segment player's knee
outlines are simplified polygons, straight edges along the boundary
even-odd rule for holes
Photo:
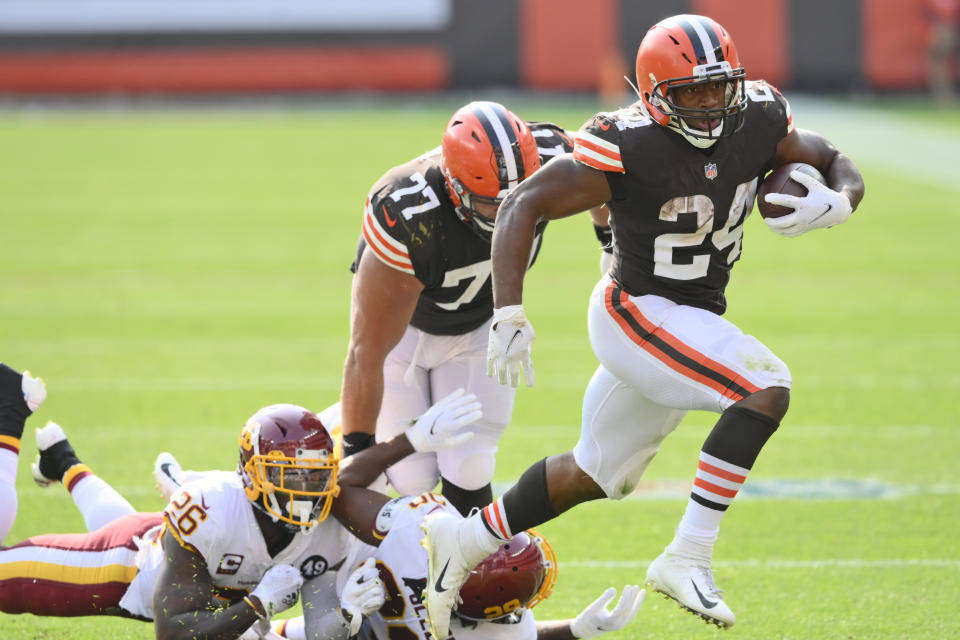
[[[787,387],[767,387],[736,403],[736,405],[755,411],[769,417],[777,422],[781,422],[789,409],[790,391]]]

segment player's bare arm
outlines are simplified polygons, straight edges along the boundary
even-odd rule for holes
[[[825,137],[815,132],[796,128],[779,142],[774,159],[774,166],[797,162],[808,164],[816,167],[826,179],[831,189],[846,194],[854,211],[864,196],[865,188],[862,175],[849,157],[841,152]]]
[[[611,198],[610,188],[603,173],[576,162],[569,153],[556,158],[516,188],[504,201],[499,209],[492,244],[492,263],[495,308],[522,304],[522,286],[537,221],[563,218],[603,205]]]
[[[341,395],[342,426],[344,435],[356,432],[374,434],[383,394],[383,366],[386,357],[401,339],[413,315],[423,284],[415,277],[389,267],[367,250],[361,258],[353,283],[351,321],[351,337],[344,369]]]
[[[381,509],[390,499],[384,494],[361,487],[341,484],[341,493],[334,502],[330,513],[355,536],[363,542],[372,546],[379,546],[384,536],[376,534],[376,518]]]
[[[214,586],[210,578],[206,562],[201,556],[181,546],[169,531],[164,534],[162,541],[166,563],[158,578],[154,594],[155,630],[157,640],[176,640],[203,637],[212,640],[236,638],[258,621],[259,617],[251,605],[244,600],[225,608],[217,604],[214,595]]]

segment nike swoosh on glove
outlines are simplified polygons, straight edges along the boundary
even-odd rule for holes
[[[379,576],[379,571],[375,565],[374,558],[370,557],[350,575],[343,589],[341,597],[341,615],[349,628],[351,637],[359,633],[363,615],[368,615],[376,611],[384,604],[386,597],[385,591]]]
[[[593,638],[606,632],[620,630],[636,616],[645,596],[645,590],[641,590],[637,585],[627,585],[623,589],[620,599],[612,611],[606,608],[616,594],[616,589],[611,587],[579,614],[570,625],[570,631],[576,638],[587,639]]]
[[[460,429],[482,418],[481,405],[474,393],[466,394],[463,388],[459,388],[432,406],[406,431],[406,435],[411,444],[417,452],[433,452],[458,446],[475,436],[472,431],[457,433]]]
[[[795,209],[793,213],[776,218],[764,218],[766,224],[775,232],[786,237],[795,237],[817,228],[828,228],[845,222],[852,212],[852,206],[847,196],[841,192],[834,191],[813,177],[799,170],[793,170],[789,177],[807,188],[808,192],[805,196],[801,197],[778,193],[770,193],[765,196],[766,202]]]
[[[520,371],[522,367],[527,386],[532,387],[535,382],[531,354],[532,342],[536,336],[534,329],[526,317],[522,305],[512,305],[494,309],[493,320],[488,338],[487,361],[487,373],[489,377],[496,377],[501,384],[508,384],[514,388],[518,386],[520,378]]]

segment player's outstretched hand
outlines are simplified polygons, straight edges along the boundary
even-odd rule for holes
[[[794,209],[794,212],[780,217],[764,219],[768,226],[777,233],[786,237],[795,237],[814,229],[834,226],[845,222],[852,212],[852,206],[847,196],[841,192],[835,191],[820,182],[816,178],[798,170],[793,170],[790,174],[791,179],[803,185],[809,192],[802,197],[778,193],[768,193],[765,197],[766,202]]]
[[[531,347],[536,335],[532,326],[526,316],[522,305],[512,305],[494,309],[493,322],[489,333],[487,355],[487,373],[489,377],[496,377],[501,384],[517,387],[520,379],[520,370],[522,367],[527,386],[533,387],[535,381],[531,355]]]
[[[475,394],[466,394],[463,388],[459,388],[429,408],[406,432],[406,436],[417,452],[431,452],[458,446],[474,436],[472,431],[456,433],[462,428],[482,418],[481,406]]]
[[[341,596],[341,613],[350,630],[350,636],[354,636],[359,632],[363,615],[368,615],[378,610],[384,604],[386,597],[385,591],[379,576],[379,572],[375,564],[374,558],[370,557],[354,571],[347,580]]]
[[[612,587],[608,588],[604,593],[581,612],[573,621],[570,626],[571,633],[577,638],[584,639],[590,639],[607,632],[619,630],[626,626],[636,615],[645,597],[645,590],[640,589],[638,585],[627,585],[623,589],[620,599],[612,611],[606,607],[612,601],[616,594],[616,589]]]
[[[262,618],[270,619],[274,614],[287,610],[295,605],[299,597],[301,587],[303,583],[303,578],[298,568],[286,564],[282,564],[270,568],[263,576],[257,586],[248,597],[261,605],[262,610],[255,608]]]

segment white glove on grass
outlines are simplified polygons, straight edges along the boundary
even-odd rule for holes
[[[384,604],[386,596],[384,588],[379,578],[379,572],[375,565],[375,559],[370,557],[353,572],[347,580],[341,596],[341,615],[349,629],[350,636],[354,636],[359,632],[362,622],[362,617],[378,610]]]
[[[501,384],[517,387],[520,379],[520,369],[523,369],[526,385],[530,387],[534,386],[535,381],[531,355],[531,345],[536,336],[534,329],[526,317],[522,305],[513,305],[494,309],[492,326],[489,333],[487,355],[487,376],[496,377]]]
[[[471,439],[475,434],[471,431],[456,433],[459,429],[476,421],[482,417],[481,405],[474,393],[466,394],[463,388],[459,388],[432,406],[406,431],[406,435],[411,444],[417,452],[432,452],[457,446]]]
[[[764,218],[766,224],[775,232],[786,237],[795,237],[814,229],[834,226],[845,222],[852,212],[852,206],[847,196],[841,192],[835,191],[820,182],[815,178],[799,170],[793,170],[790,175],[792,179],[806,187],[808,191],[807,195],[801,197],[777,193],[768,193],[764,199],[771,204],[793,208],[795,212],[776,218]]]
[[[300,571],[291,565],[281,564],[270,568],[263,576],[257,586],[249,596],[255,596],[261,604],[265,612],[264,618],[268,619],[277,613],[287,610],[296,604],[303,581]]]
[[[607,606],[616,595],[616,589],[611,587],[579,614],[570,625],[570,631],[576,638],[587,639],[593,638],[607,632],[619,630],[625,626],[636,616],[645,596],[645,590],[641,590],[637,585],[627,585],[623,589],[620,599],[613,610],[608,610]]]

